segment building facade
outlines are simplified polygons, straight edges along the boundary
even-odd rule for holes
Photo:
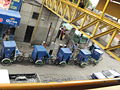
[[[48,42],[55,39],[55,37],[57,33],[57,31],[58,31],[62,21],[60,18],[45,8],[43,8],[42,13],[40,16],[40,21],[39,21],[37,30],[35,30],[36,28],[35,26],[37,25],[39,14],[41,8],[41,4],[39,2],[30,0],[28,1],[29,0],[25,1],[22,3],[21,12],[20,10],[21,17],[21,21],[20,25],[15,31],[15,40],[19,41],[30,42],[36,44],[43,43],[41,42],[45,41],[48,33],[48,30],[50,30],[50,32],[48,36]],[[32,38],[33,33],[35,33],[34,38]],[[50,25],[51,23],[51,27],[50,29]],[[53,35],[52,33],[54,33],[54,37]]]

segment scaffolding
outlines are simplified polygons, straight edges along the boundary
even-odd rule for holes
[[[93,12],[93,11],[86,8],[88,5],[88,3],[83,7],[80,6],[80,1],[82,0],[43,0],[43,5],[48,9],[61,18],[66,22],[69,23],[75,28],[81,32],[88,38],[92,40],[92,42],[93,42],[99,46],[109,54],[117,60],[119,60],[120,62],[120,57],[118,53],[117,55],[114,51],[120,48],[120,44],[113,45],[113,41],[118,33],[120,33],[120,27],[119,23],[113,21],[105,17],[105,15],[108,5],[109,7],[110,0],[106,0],[106,2],[104,6],[103,5],[103,10],[98,13]],[[107,42],[103,43],[100,42],[100,38],[104,37],[105,39],[105,35],[107,37],[109,37],[109,41],[108,39]],[[103,39],[102,41],[104,41]],[[89,0],[88,1],[89,3]],[[113,12],[114,14],[114,11]],[[90,28],[92,29],[89,29]]]

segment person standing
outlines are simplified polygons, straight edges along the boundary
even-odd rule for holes
[[[10,33],[10,29],[7,31],[6,32],[4,35],[3,39],[8,41],[9,39]]]
[[[64,28],[62,27],[61,27],[58,32],[57,34],[57,38],[59,38],[61,33],[61,30]]]
[[[49,53],[51,56],[55,47],[55,43],[53,41],[50,46],[50,50]]]
[[[63,44],[59,44],[58,51],[57,52],[57,56],[60,50],[63,46]]]
[[[64,32],[64,30],[61,30],[60,40],[64,39],[63,38]]]
[[[80,44],[82,40],[83,36],[83,34],[81,34],[78,42]]]
[[[85,7],[84,2],[84,0],[81,0],[79,4],[79,7],[84,8]]]
[[[72,47],[72,53],[74,53],[75,52],[77,48],[77,44],[74,44]]]
[[[65,35],[66,27],[64,26],[61,30],[60,40],[63,40],[63,36]]]
[[[47,47],[47,43],[44,41],[43,40],[42,45],[46,48]]]

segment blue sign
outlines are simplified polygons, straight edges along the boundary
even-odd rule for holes
[[[0,15],[1,20],[2,18],[2,22],[0,22],[0,23],[5,24],[16,27],[17,26],[19,26],[20,20],[20,18],[11,17],[11,16]]]
[[[21,18],[21,17],[18,11],[6,10],[1,10],[0,8],[0,23],[9,25],[14,27],[19,26]]]
[[[13,10],[18,11],[20,10],[22,4],[22,0],[12,0],[9,10]]]

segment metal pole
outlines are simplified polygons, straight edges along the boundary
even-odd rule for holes
[[[107,46],[105,47],[108,48],[111,46],[112,42],[113,41],[115,36],[116,36],[117,32],[117,31],[118,30],[114,31],[109,41],[108,42]]]
[[[54,33],[56,29],[59,19],[59,18],[58,16],[57,22],[53,31],[51,36],[50,41],[51,42],[54,35]]]
[[[106,11],[109,4],[110,0],[107,0],[105,5],[102,11],[101,17],[102,19]]]
[[[33,30],[33,34],[31,40],[31,44],[32,42],[35,38],[36,33],[38,29],[38,26],[40,22],[41,18],[44,5],[45,0],[43,0],[42,3],[42,7],[40,9],[39,15],[36,25],[35,29]]]

